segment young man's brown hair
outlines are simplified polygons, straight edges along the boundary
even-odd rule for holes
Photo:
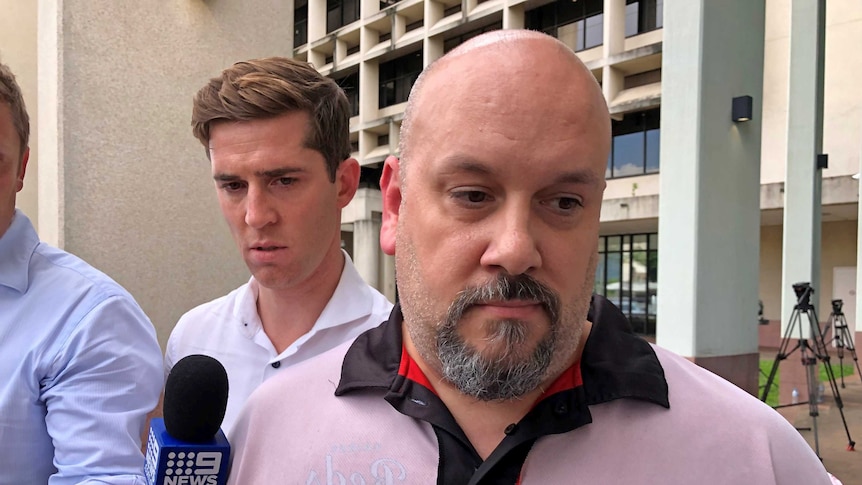
[[[12,121],[19,138],[20,144],[20,155],[22,157],[28,146],[30,127],[29,118],[21,90],[16,80],[16,78],[7,65],[0,63],[0,102],[5,103],[9,105],[12,117]]]
[[[320,152],[325,159],[330,180],[334,182],[336,171],[341,162],[350,157],[349,126],[350,111],[348,99],[341,89],[333,80],[323,76],[306,62],[280,57],[270,57],[236,63],[213,79],[195,95],[193,103],[192,123],[194,135],[206,148],[209,157],[209,138],[213,124],[224,121],[245,121],[273,117],[292,112],[305,112],[309,114],[310,121],[305,140],[306,147]]]

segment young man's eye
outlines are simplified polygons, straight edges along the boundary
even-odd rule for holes
[[[221,188],[229,192],[234,192],[239,190],[243,187],[241,182],[234,181],[232,182],[226,182],[222,184],[221,183]]]
[[[282,177],[277,179],[277,184],[284,186],[292,185],[296,180],[295,178],[287,177]]]

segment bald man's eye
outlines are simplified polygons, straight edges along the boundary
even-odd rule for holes
[[[578,198],[561,196],[552,198],[545,201],[542,203],[555,212],[562,215],[570,215],[576,212],[579,208],[583,207],[583,203]]]
[[[480,205],[491,201],[492,197],[488,193],[477,190],[463,190],[459,191],[451,192],[451,197],[461,204],[473,206]]]

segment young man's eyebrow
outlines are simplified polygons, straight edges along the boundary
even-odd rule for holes
[[[254,176],[260,178],[275,178],[282,177],[289,174],[303,172],[303,168],[289,167],[283,167],[270,170],[260,171],[254,172]],[[234,181],[242,179],[239,176],[227,173],[218,173],[213,176],[214,181]]]

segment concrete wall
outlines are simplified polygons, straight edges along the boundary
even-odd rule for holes
[[[116,2],[112,0],[67,0],[40,3],[40,72],[51,78],[40,80],[40,111],[46,114],[44,139],[51,149],[41,160],[53,167],[58,186],[64,188],[57,202],[57,221],[43,221],[42,228],[54,223],[62,230],[58,237],[66,248],[112,276],[135,296],[156,325],[163,345],[177,319],[191,307],[224,294],[248,279],[248,273],[218,211],[208,162],[202,146],[193,138],[190,128],[191,97],[207,80],[235,61],[269,55],[289,55],[292,48],[292,2],[273,0],[205,0]]]
[[[815,288],[816,299],[811,300],[815,303],[819,318],[823,320],[828,316],[831,308],[830,302],[833,296],[832,282],[833,268],[845,266],[856,266],[856,221],[835,221],[822,223],[821,288]],[[760,244],[760,280],[759,295],[764,304],[764,318],[771,320],[781,320],[781,288],[782,226],[762,226]]]
[[[0,0],[0,60],[11,68],[22,88],[31,123],[30,136],[31,153],[23,191],[18,193],[16,205],[26,213],[36,227],[38,227],[38,149],[36,141],[38,134],[37,93],[36,87],[37,77],[37,31],[36,27],[37,3],[32,1],[8,0]]]
[[[824,178],[858,173],[859,169],[859,149],[862,130],[862,93],[858,84],[862,74],[862,58],[859,54],[859,47],[862,43],[862,2],[846,1],[826,1],[826,41],[823,151],[829,154],[829,168],[823,174]],[[780,182],[784,180],[787,151],[787,128],[790,14],[790,0],[767,0],[764,67],[762,163],[761,178],[762,183]]]

